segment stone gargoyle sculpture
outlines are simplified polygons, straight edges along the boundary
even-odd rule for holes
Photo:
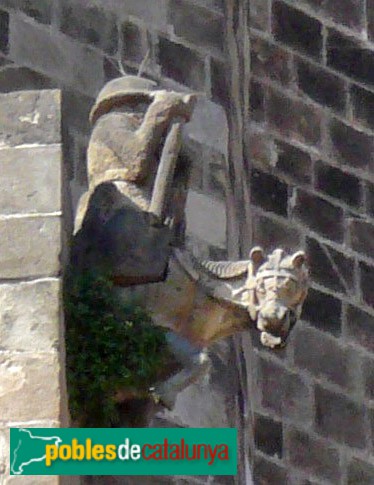
[[[195,96],[157,89],[153,82],[133,76],[126,76],[109,82],[99,94],[90,118],[94,126],[89,145],[87,161],[89,188],[80,200],[75,223],[75,241],[72,257],[73,265],[80,269],[102,268],[111,275],[116,285],[124,287],[141,285],[145,305],[151,314],[155,324],[169,328],[167,336],[170,347],[181,365],[183,370],[151,389],[154,399],[172,408],[178,393],[209,370],[210,362],[207,349],[212,342],[255,325],[261,332],[261,344],[270,348],[283,346],[300,313],[308,289],[308,273],[305,254],[301,251],[288,255],[279,248],[266,257],[261,248],[255,247],[250,253],[248,261],[228,262],[199,261],[181,247],[172,247],[178,221],[183,220],[186,191],[186,179],[179,177],[178,170],[185,171],[187,167],[178,167],[182,128],[190,119],[193,111]]]

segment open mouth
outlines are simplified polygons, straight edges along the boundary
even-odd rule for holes
[[[266,347],[273,348],[280,348],[284,346],[291,331],[296,323],[297,319],[295,314],[292,310],[288,310],[285,316],[281,321],[272,319],[267,319],[260,316],[258,323],[258,329],[261,330],[261,335],[260,339],[262,344]]]

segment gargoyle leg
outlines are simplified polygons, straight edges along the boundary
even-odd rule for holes
[[[175,403],[178,393],[182,391],[191,384],[195,382],[201,377],[207,374],[211,364],[208,354],[206,349],[198,349],[192,346],[191,343],[181,336],[168,331],[167,338],[169,346],[176,358],[184,367],[182,371],[174,375],[166,381],[156,386],[152,392],[156,401],[161,401],[168,409],[172,409]]]

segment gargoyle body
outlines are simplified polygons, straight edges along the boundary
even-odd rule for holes
[[[91,113],[90,120],[94,126],[87,153],[89,188],[81,198],[76,216],[72,263],[78,270],[95,269],[105,271],[118,286],[145,285],[147,295],[144,303],[152,315],[155,324],[167,327],[169,344],[177,359],[183,366],[183,370],[155,388],[154,395],[169,407],[173,406],[177,393],[207,371],[210,364],[207,348],[216,340],[233,334],[255,324],[260,331],[262,345],[272,348],[283,345],[299,314],[307,291],[307,275],[304,252],[299,252],[288,256],[279,248],[266,258],[261,248],[253,248],[247,261],[231,262],[198,262],[186,251],[171,248],[174,234],[167,220],[183,221],[186,190],[179,186],[175,174],[181,143],[182,126],[191,118],[195,99],[193,95],[157,90],[154,82],[131,76],[110,81],[100,93]]]
[[[302,306],[307,294],[308,284],[308,272],[305,259],[305,254],[301,251],[288,255],[281,249],[274,250],[267,258],[260,247],[251,250],[249,259],[245,261],[225,262],[198,261],[187,253],[175,250],[170,260],[169,273],[165,282],[150,286],[147,296],[147,306],[156,324],[169,327],[177,336],[170,337],[170,344],[176,347],[175,353],[192,345],[191,359],[186,364],[185,349],[183,360],[184,370],[156,388],[155,393],[168,407],[172,407],[177,394],[183,386],[183,382],[187,385],[195,380],[209,368],[209,359],[207,350],[210,344],[219,339],[254,326],[261,331],[261,342],[265,347],[274,348],[284,346],[288,336],[300,315]]]

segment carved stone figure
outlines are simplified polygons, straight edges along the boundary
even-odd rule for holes
[[[169,407],[173,406],[177,393],[208,370],[210,364],[207,349],[212,342],[255,324],[261,332],[261,344],[270,348],[283,346],[300,313],[307,293],[308,279],[305,256],[302,251],[289,255],[279,248],[266,258],[260,247],[252,248],[248,260],[235,262],[199,262],[186,251],[170,248],[174,233],[166,221],[183,219],[185,193],[175,177],[183,124],[191,118],[195,99],[193,95],[157,90],[153,82],[132,76],[127,76],[109,82],[100,93],[89,117],[94,126],[88,149],[87,160],[89,187],[79,202],[72,256],[73,265],[80,270],[96,268],[110,274],[116,284],[123,287],[147,284],[145,303],[156,325],[166,326],[170,331],[168,335],[169,344],[183,367],[182,371],[152,390],[154,397]]]
[[[209,368],[208,348],[211,343],[219,339],[249,328],[254,325],[261,331],[260,341],[265,347],[274,348],[284,346],[288,336],[301,312],[302,305],[307,295],[308,283],[308,273],[305,254],[301,251],[288,255],[281,249],[275,250],[266,258],[261,248],[256,247],[251,250],[249,261],[223,262],[198,261],[185,252],[175,250],[170,261],[168,277],[165,282],[150,286],[146,296],[147,306],[156,324],[169,327],[173,333],[168,340],[176,356],[184,365],[183,371],[155,388],[156,397],[169,407],[173,407],[176,396],[180,390],[195,380]],[[190,353],[190,359],[187,358],[189,348],[194,349]]]
[[[127,76],[110,81],[101,91],[91,112],[90,119],[94,126],[88,147],[87,164],[89,183],[88,191],[81,197],[75,220],[75,240],[72,258],[74,265],[81,269],[94,267],[110,273],[118,284],[124,286],[163,280],[166,272],[173,233],[164,221],[181,218],[177,211],[177,204],[170,204],[180,189],[172,185],[181,143],[181,132],[183,124],[190,119],[195,101],[195,96],[155,89],[155,83],[138,77]]]

